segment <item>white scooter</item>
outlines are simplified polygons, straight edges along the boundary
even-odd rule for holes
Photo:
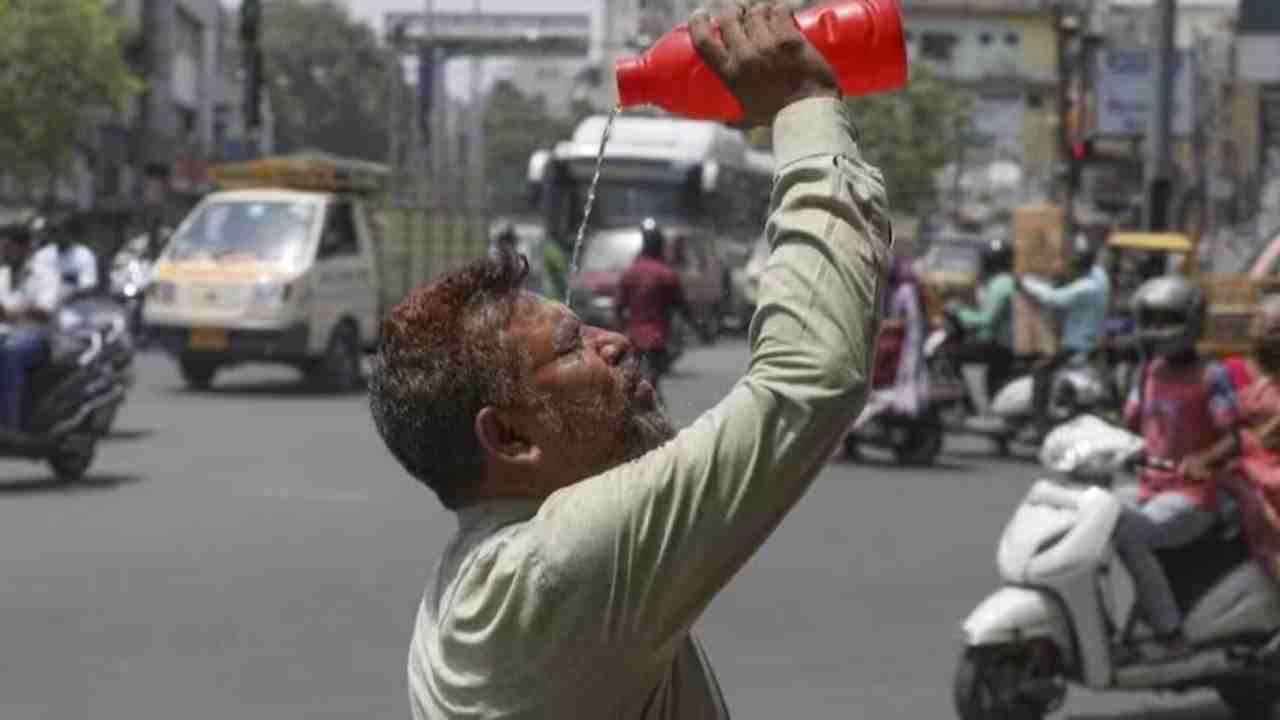
[[[929,369],[932,389],[944,428],[951,433],[982,436],[990,439],[999,454],[1006,455],[1025,429],[1035,422],[1033,407],[1033,376],[1025,372],[998,388],[975,389],[951,357],[949,348],[964,341],[962,324],[949,312],[944,314],[944,325],[930,334],[925,343],[925,359]],[[1049,416],[1056,423],[1062,423],[1083,413],[1096,412],[1116,403],[1100,370],[1092,365],[1063,367],[1055,374],[1050,395]]]
[[[1218,524],[1192,544],[1159,554],[1184,615],[1184,631],[1193,649],[1188,655],[1163,662],[1119,659],[1140,642],[1133,604],[1121,611],[1122,591],[1133,582],[1112,548],[1111,540],[1122,506],[1108,488],[1069,481],[1041,480],[1032,487],[1003,533],[998,550],[998,569],[1006,585],[984,600],[963,623],[964,647],[955,679],[954,698],[958,715],[965,720],[1000,718],[1037,719],[1060,707],[1070,683],[1096,690],[1178,691],[1212,687],[1237,718],[1268,719],[1280,699],[1280,591],[1249,554],[1233,502],[1223,504]],[[1059,451],[1055,469],[1071,474],[1089,460],[1090,452]],[[1116,452],[1101,472],[1117,470],[1123,453]],[[1042,460],[1051,452],[1060,428],[1046,440]],[[1103,421],[1087,416],[1076,423]]]

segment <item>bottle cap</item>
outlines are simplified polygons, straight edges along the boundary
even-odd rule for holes
[[[652,79],[649,75],[647,64],[643,56],[620,58],[615,64],[615,71],[618,93],[619,105],[624,108],[653,102],[649,92]]]

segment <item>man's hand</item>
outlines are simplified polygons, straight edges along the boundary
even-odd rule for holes
[[[1267,450],[1274,453],[1280,452],[1280,416],[1276,416],[1263,423],[1256,432],[1256,436],[1260,444]]]
[[[697,11],[691,16],[689,27],[693,45],[703,60],[738,100],[743,110],[745,123],[750,126],[769,125],[777,113],[791,103],[811,97],[839,97],[838,85],[830,66],[800,32],[790,9],[777,2],[757,1],[748,8],[741,7],[723,14],[713,23],[706,11]]]
[[[1180,473],[1186,478],[1195,482],[1202,482],[1209,479],[1212,473],[1211,463],[1205,455],[1194,455],[1184,460],[1180,468]]]

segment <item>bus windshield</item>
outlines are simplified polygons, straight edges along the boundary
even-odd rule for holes
[[[176,261],[199,259],[223,260],[230,259],[246,259],[281,263],[292,266],[301,262],[318,213],[315,204],[283,201],[259,202],[237,200],[209,202],[198,209],[173,237],[168,254],[169,259]]]

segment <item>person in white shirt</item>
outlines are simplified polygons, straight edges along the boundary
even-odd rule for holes
[[[12,329],[0,344],[0,426],[12,430],[20,430],[21,404],[27,375],[48,353],[48,340],[46,324],[58,306],[61,283],[56,267],[33,253],[34,235],[29,229],[11,233],[5,244],[5,261],[10,267],[11,285],[0,298],[0,319]]]
[[[35,222],[35,228],[37,235],[49,234],[53,240],[37,250],[34,258],[35,262],[53,265],[61,283],[59,300],[64,301],[74,295],[96,289],[98,284],[98,272],[96,256],[87,246],[74,241],[75,233],[70,223],[63,223],[55,227],[49,227],[42,218]]]

